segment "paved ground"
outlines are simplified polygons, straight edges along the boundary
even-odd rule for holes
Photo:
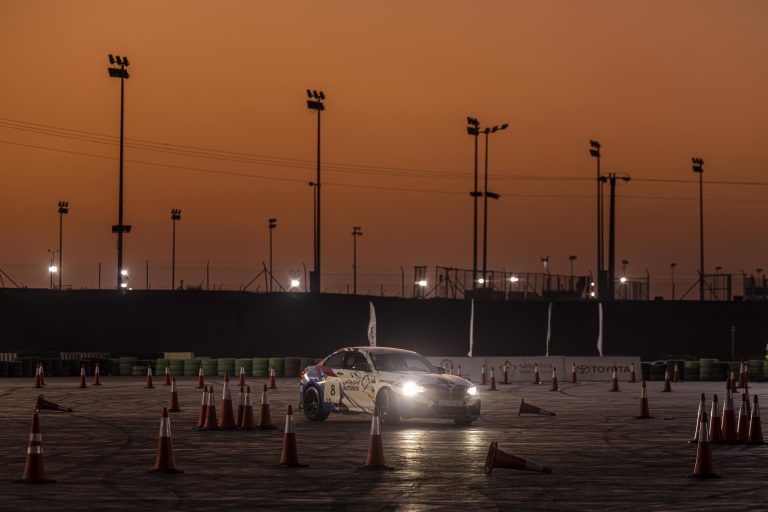
[[[289,469],[278,466],[282,431],[202,432],[195,430],[201,396],[192,378],[178,379],[183,412],[172,414],[173,448],[181,475],[147,474],[154,462],[160,413],[169,396],[168,386],[146,391],[143,378],[106,377],[101,388],[77,389],[77,378],[47,378],[46,397],[76,409],[70,414],[45,411],[40,414],[47,476],[59,481],[49,485],[26,485],[11,482],[21,476],[32,412],[38,392],[29,379],[0,379],[0,493],[3,510],[253,510],[258,509],[311,510],[572,510],[576,511],[731,510],[766,510],[768,490],[765,486],[768,446],[715,446],[714,465],[722,480],[690,480],[696,450],[686,442],[693,434],[699,392],[723,394],[722,383],[687,383],[673,385],[673,393],[660,393],[661,382],[649,382],[649,401],[654,420],[633,420],[639,401],[639,384],[622,383],[620,393],[610,393],[608,383],[561,384],[562,392],[548,392],[548,385],[502,385],[497,393],[481,391],[484,412],[480,421],[468,429],[437,421],[408,421],[399,426],[382,428],[387,463],[397,468],[390,472],[368,472],[357,469],[366,458],[370,417],[334,416],[324,423],[313,423],[295,415],[300,457],[308,468]],[[501,449],[553,467],[552,475],[499,469],[488,477],[482,470],[489,443],[495,440]],[[297,403],[296,380],[279,379],[279,389],[271,393],[274,424],[282,426],[287,405]],[[556,417],[516,415],[522,396],[526,401],[558,413]],[[764,398],[768,384],[754,384],[752,390]],[[220,392],[222,379],[210,379]],[[254,389],[261,385],[251,380]]]

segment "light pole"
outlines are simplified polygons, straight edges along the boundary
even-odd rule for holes
[[[597,245],[597,299],[604,297],[603,244],[603,228],[602,224],[603,220],[602,207],[602,194],[600,162],[601,156],[601,145],[598,141],[590,140],[590,155],[596,159],[597,163],[597,178],[596,183],[597,189],[596,193],[597,205],[596,211],[597,215],[597,224],[596,222],[597,235],[596,239]]]
[[[478,234],[477,230],[478,226],[478,197],[482,196],[482,193],[478,191],[478,140],[480,131],[479,128],[480,123],[475,117],[467,117],[468,124],[467,129],[468,134],[474,137],[474,185],[470,195],[473,199],[473,256],[472,289],[475,290],[477,285],[477,272]]]
[[[118,235],[117,287],[118,289],[125,288],[122,275],[123,265],[123,233],[130,233],[131,225],[123,225],[123,165],[124,143],[124,80],[130,76],[126,69],[129,64],[128,58],[124,56],[114,56],[110,53],[109,60],[111,66],[119,66],[117,67],[108,67],[109,77],[120,78],[120,129],[119,162],[119,182],[118,215],[118,224],[112,226],[112,232]]]
[[[273,279],[274,281],[273,272],[273,231],[277,225],[277,218],[268,218],[269,240],[269,271],[270,275],[269,284],[269,291],[272,292],[273,288]]]
[[[625,176],[617,177],[616,173],[609,173],[607,178],[610,185],[609,235],[609,262],[608,281],[609,285],[607,298],[611,300],[615,298],[615,212],[615,196],[616,182],[617,178],[626,182],[630,181],[630,176]]]
[[[309,90],[308,88],[306,91],[308,97],[307,104],[308,108],[317,112],[317,171],[316,180],[314,184],[315,196],[315,220],[314,269],[310,274],[310,290],[315,293],[320,293],[321,287],[321,172],[321,113],[325,108],[323,102],[326,98],[323,91]]]
[[[171,213],[172,227],[172,283],[171,290],[175,290],[175,266],[176,260],[175,256],[176,252],[176,222],[181,219],[181,209],[172,209]]]
[[[58,285],[60,292],[62,289],[62,272],[63,236],[63,215],[68,214],[68,202],[64,201],[60,201],[58,204],[58,212],[60,217],[59,248],[59,254],[58,277],[59,282]]]
[[[671,264],[670,262],[671,280],[671,294],[672,300],[675,300],[675,277],[674,270],[676,266],[676,262],[672,262]]]
[[[50,276],[50,289],[53,290],[54,288],[54,275],[58,270],[54,263],[55,257],[55,251],[48,249],[51,255],[50,260],[50,264],[48,269]]]
[[[703,198],[703,159],[696,157],[692,157],[692,169],[694,173],[698,173],[699,177],[700,215],[700,274],[699,278],[700,300],[704,301],[704,291],[705,287],[704,278],[704,251]]]
[[[501,198],[499,194],[488,191],[488,156],[489,134],[506,129],[509,125],[505,123],[499,126],[487,127],[481,131],[485,136],[484,182],[483,203],[484,212],[483,225],[483,268],[482,275],[484,288],[488,286],[487,267],[487,246],[488,218],[487,213],[488,209],[487,202],[488,198],[497,199]]]
[[[363,235],[362,228],[359,226],[353,226],[352,237],[353,235],[353,294],[356,295],[357,293],[357,261],[356,242],[358,237]]]
[[[568,259],[569,259],[570,265],[570,286],[572,292],[574,289],[574,262],[577,258],[577,256],[575,255],[570,255]]]

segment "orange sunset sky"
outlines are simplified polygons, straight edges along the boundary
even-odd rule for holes
[[[267,258],[267,218],[278,218],[274,239],[275,276],[284,281],[312,266],[312,193],[306,182],[314,179],[316,119],[306,108],[305,88],[323,89],[327,96],[323,122],[323,287],[332,293],[351,284],[352,225],[364,228],[358,246],[360,291],[399,293],[401,265],[411,281],[413,265],[471,267],[473,141],[466,133],[466,115],[476,116],[484,126],[509,122],[510,129],[490,136],[489,188],[503,197],[490,205],[488,268],[539,272],[541,256],[549,256],[552,273],[569,273],[568,255],[577,255],[576,273],[595,270],[595,163],[588,153],[589,138],[602,142],[604,171],[629,174],[633,181],[619,184],[617,260],[628,259],[631,276],[652,275],[652,295],[669,295],[669,262],[677,262],[678,294],[693,283],[698,266],[698,186],[689,161],[693,155],[704,159],[706,270],[748,274],[768,265],[768,179],[766,175],[768,99],[768,2],[692,0],[432,1],[49,1],[3,0],[0,4],[0,220],[0,269],[29,287],[48,287],[49,249],[58,249],[57,201],[69,200],[71,212],[64,220],[64,286],[96,287],[98,261],[104,265],[102,287],[113,287],[117,242],[109,227],[117,222],[119,81],[107,76],[108,53],[129,56],[131,77],[126,83],[125,222],[134,226],[124,245],[132,286],[144,289],[146,260],[152,289],[170,287],[171,208],[183,209],[177,232],[177,277],[189,284],[201,284],[210,259],[214,286],[234,290],[254,276]],[[147,148],[146,141],[179,146]],[[221,152],[200,158],[201,147]]]

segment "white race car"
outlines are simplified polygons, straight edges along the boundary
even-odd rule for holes
[[[480,402],[477,389],[472,383],[461,377],[447,374],[445,369],[436,367],[418,353],[400,349],[380,347],[348,347],[335,352],[316,365],[305,368],[301,373],[300,406],[308,420],[324,421],[330,412],[351,413],[373,413],[374,406],[378,405],[382,421],[386,423],[396,423],[402,418],[438,418],[453,419],[457,425],[470,425],[480,417]]]

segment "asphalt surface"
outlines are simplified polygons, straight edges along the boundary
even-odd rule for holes
[[[384,454],[393,471],[359,470],[366,458],[370,427],[370,416],[332,416],[323,423],[309,422],[298,411],[295,416],[299,455],[306,468],[285,468],[278,465],[287,404],[297,405],[297,379],[278,379],[278,389],[270,392],[272,418],[279,431],[204,431],[195,430],[201,396],[194,378],[178,378],[182,412],[171,413],[174,455],[183,475],[150,474],[155,458],[161,411],[171,395],[168,387],[156,382],[156,389],[144,389],[144,378],[104,377],[102,386],[78,389],[78,378],[46,378],[45,398],[73,408],[74,413],[40,412],[46,476],[57,483],[32,485],[12,482],[21,477],[34,404],[38,393],[31,379],[0,379],[0,497],[0,510],[90,510],[367,510],[554,510],[573,511],[766,510],[768,446],[714,445],[714,468],[723,478],[714,480],[689,480],[695,461],[696,446],[687,444],[694,431],[699,393],[718,394],[722,404],[724,385],[713,382],[674,383],[672,393],[661,393],[662,382],[647,383],[652,420],[636,420],[641,385],[622,382],[618,393],[609,392],[610,383],[561,384],[560,392],[549,392],[549,383],[501,385],[495,393],[481,388],[483,417],[471,427],[456,427],[452,422],[411,420],[395,426],[382,426]],[[552,475],[496,468],[490,476],[482,471],[489,445],[494,440],[503,451],[553,467]],[[557,416],[518,415],[520,399],[555,412]],[[751,390],[764,400],[768,384],[754,383]],[[215,387],[217,407],[223,383],[221,378],[208,378]],[[264,381],[248,379],[252,389],[260,389]],[[253,394],[257,416],[260,396]]]

